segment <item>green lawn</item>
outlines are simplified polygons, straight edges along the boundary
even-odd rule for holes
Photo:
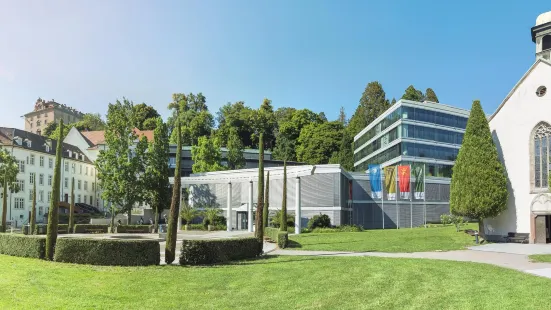
[[[375,230],[367,230],[363,232],[341,233],[309,233],[298,235],[290,235],[291,242],[290,247],[306,250],[349,251],[356,252],[366,252],[370,251],[381,252],[414,252],[444,250],[443,251],[464,249],[465,247],[474,245],[474,237],[464,233],[463,231],[457,233],[455,226],[444,226],[425,228],[414,228]],[[461,229],[478,229],[478,224],[468,224]]]
[[[538,262],[551,263],[551,254],[542,254],[538,255],[531,255],[530,254],[529,259],[534,262]]]
[[[0,309],[218,309],[450,309],[546,309],[551,302],[549,291],[551,280],[489,265],[448,261],[365,257],[276,257],[217,267],[188,268],[176,266],[142,267],[97,267],[56,263],[0,255]]]

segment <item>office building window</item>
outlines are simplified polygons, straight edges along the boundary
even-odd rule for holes
[[[14,207],[16,209],[24,209],[24,199],[22,198],[15,198],[15,202]]]
[[[81,180],[78,180],[77,183],[77,189],[80,190],[81,190]]]
[[[35,180],[35,174],[34,172],[29,174],[29,178],[30,184],[34,184]]]
[[[74,175],[75,173],[75,163],[72,163],[71,166],[71,171]]]
[[[53,169],[53,159],[51,158],[49,158],[48,167],[49,169]]]
[[[68,179],[66,176],[64,179],[64,187],[67,188],[68,188]]]
[[[88,175],[88,171],[89,167],[87,165],[85,168],[85,175]]]
[[[41,189],[38,193],[38,195],[37,199],[39,202],[43,202],[44,191],[42,190]]]
[[[30,165],[34,165],[35,161],[35,156],[36,155],[32,154],[30,156]]]
[[[25,181],[23,180],[17,180],[17,184],[20,191],[23,192],[25,191]]]
[[[80,203],[81,203],[81,197],[80,193],[77,197],[77,202]]]
[[[47,194],[47,202],[49,203],[51,201],[51,197],[52,193],[50,190]]]
[[[84,181],[84,190],[88,190],[88,182],[86,181]]]
[[[64,164],[65,171],[68,172],[69,172],[69,164],[70,163],[66,162]]]
[[[39,217],[40,216],[42,216],[44,212],[44,211],[43,207],[39,207],[38,210]]]
[[[44,156],[40,156],[39,159],[39,165],[40,167],[44,167]]]
[[[33,190],[31,189],[29,189],[29,200],[32,201],[33,197]]]
[[[19,171],[20,173],[24,173],[25,171],[25,161],[19,161]]]
[[[42,186],[44,185],[44,174],[39,174],[39,185]]]
[[[48,186],[52,186],[52,175],[48,175]]]

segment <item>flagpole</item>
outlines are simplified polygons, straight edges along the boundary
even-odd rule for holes
[[[411,186],[411,180],[412,166],[411,164],[409,165],[410,169],[409,184],[410,186],[408,194],[410,199],[410,228],[413,228],[413,214],[412,203]]]
[[[396,208],[397,216],[397,229],[401,228],[400,227],[399,207],[398,204],[399,192],[398,183],[398,165],[395,166],[395,172],[394,170],[396,182],[395,195]]]
[[[382,172],[382,168],[379,164],[379,174],[381,189],[381,195],[382,213],[382,221],[383,231],[385,228],[385,222],[384,203],[384,194],[383,179]]]
[[[427,226],[426,217],[427,219],[426,212],[426,163],[424,163],[424,167],[422,172],[423,174],[423,191],[424,209],[424,219],[425,229]]]

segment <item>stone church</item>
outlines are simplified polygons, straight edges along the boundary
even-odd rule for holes
[[[535,26],[531,28],[532,41],[536,44],[536,61],[521,78],[489,119],[490,128],[501,159],[506,169],[509,193],[507,210],[495,218],[485,220],[485,231],[489,239],[500,240],[510,232],[529,234],[529,243],[546,243],[551,242],[551,194],[549,188],[549,176],[551,164],[551,94],[547,93],[551,85],[551,11],[538,16]]]

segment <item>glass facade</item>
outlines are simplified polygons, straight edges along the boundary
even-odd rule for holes
[[[423,107],[402,106],[398,107],[354,142],[354,146],[357,151],[354,155],[354,163],[370,157],[355,167],[355,171],[366,171],[369,164],[381,164],[400,156],[420,158],[420,161],[427,159],[437,161],[455,161],[462,141],[468,118],[467,116],[460,116],[444,112],[429,110]],[[427,176],[451,177],[452,165],[441,163],[426,163],[426,172]],[[400,120],[404,120],[401,124],[365,145],[369,141]],[[386,146],[398,139],[402,139],[400,143],[390,147]],[[415,164],[403,159],[399,164]],[[378,154],[369,156],[380,149],[384,150]],[[442,128],[433,128],[436,126],[426,126],[429,124],[442,126]],[[415,124],[406,121],[413,120]],[[440,145],[445,143],[449,145]]]

